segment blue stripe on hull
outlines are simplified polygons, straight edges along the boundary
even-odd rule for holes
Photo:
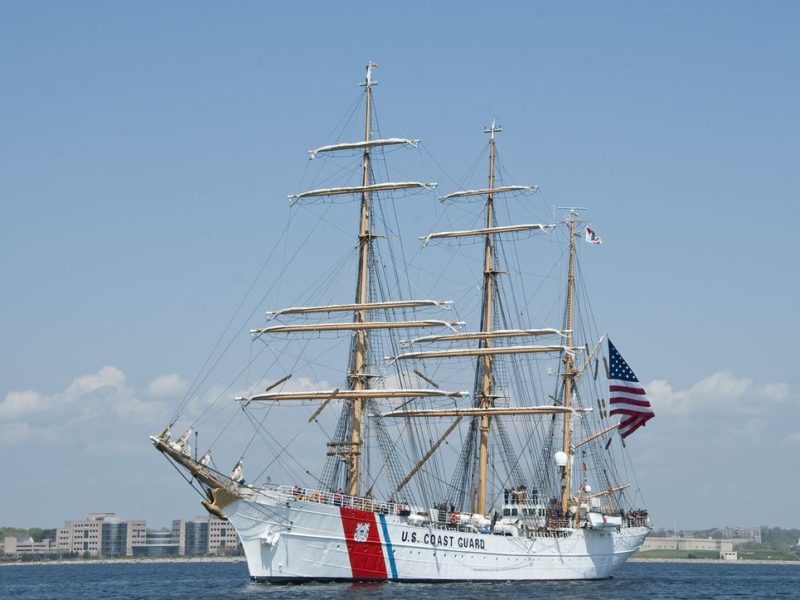
[[[384,541],[386,548],[389,564],[391,575],[391,579],[396,580],[398,579],[394,553],[389,535],[388,529],[385,517],[383,514],[377,514],[381,525]]]

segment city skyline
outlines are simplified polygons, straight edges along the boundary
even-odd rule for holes
[[[96,557],[121,557],[142,556],[155,557],[174,556],[219,555],[241,550],[238,536],[230,523],[210,515],[193,519],[172,519],[170,528],[148,528],[145,520],[120,518],[114,513],[89,513],[86,518],[65,521],[63,525],[54,529],[55,537],[43,536],[43,541],[19,545],[20,536],[7,536],[2,541],[6,554],[54,554],[63,553]]]

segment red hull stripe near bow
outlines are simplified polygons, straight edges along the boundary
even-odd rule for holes
[[[387,571],[380,538],[378,525],[374,513],[370,512],[341,507],[340,512],[353,579],[360,580],[387,580]]]

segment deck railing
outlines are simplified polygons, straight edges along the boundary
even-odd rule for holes
[[[396,514],[417,512],[406,503],[390,501],[378,501],[372,498],[352,496],[338,492],[333,492],[297,486],[266,484],[262,489],[279,493],[287,498],[309,502],[343,507],[384,514]],[[571,534],[570,530],[574,524],[574,520],[570,518],[557,517],[549,515],[547,519],[547,526],[527,531],[527,536],[563,537]],[[648,517],[646,512],[642,511],[627,514],[623,520],[624,526],[631,527],[647,526]],[[458,530],[461,525],[448,521],[431,520],[425,524],[439,529]]]
[[[290,498],[303,501],[338,506],[371,512],[376,512],[384,514],[398,514],[403,510],[408,510],[408,505],[402,503],[379,501],[369,498],[347,495],[340,492],[332,492],[303,487],[282,485],[274,488],[280,493]]]

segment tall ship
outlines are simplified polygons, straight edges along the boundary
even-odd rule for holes
[[[291,210],[309,221],[290,226],[269,254],[268,289],[258,301],[262,322],[249,324],[250,349],[229,384],[217,371],[231,345],[222,339],[163,432],[150,440],[197,491],[208,512],[231,523],[239,535],[252,581],[267,583],[350,581],[417,581],[434,582],[603,579],[611,576],[641,545],[651,526],[627,453],[628,436],[654,416],[646,395],[631,369],[596,325],[583,284],[581,256],[601,241],[577,207],[541,208],[537,185],[509,183],[496,145],[501,127],[495,122],[485,128],[486,140],[476,187],[440,194],[437,184],[392,174],[388,159],[395,150],[420,154],[420,140],[382,135],[376,118],[374,64],[369,63],[353,115],[363,113],[363,138],[336,140],[309,152],[314,164],[327,161],[310,190],[290,195]],[[271,305],[289,294],[300,300]],[[403,174],[417,163],[404,162]]]

